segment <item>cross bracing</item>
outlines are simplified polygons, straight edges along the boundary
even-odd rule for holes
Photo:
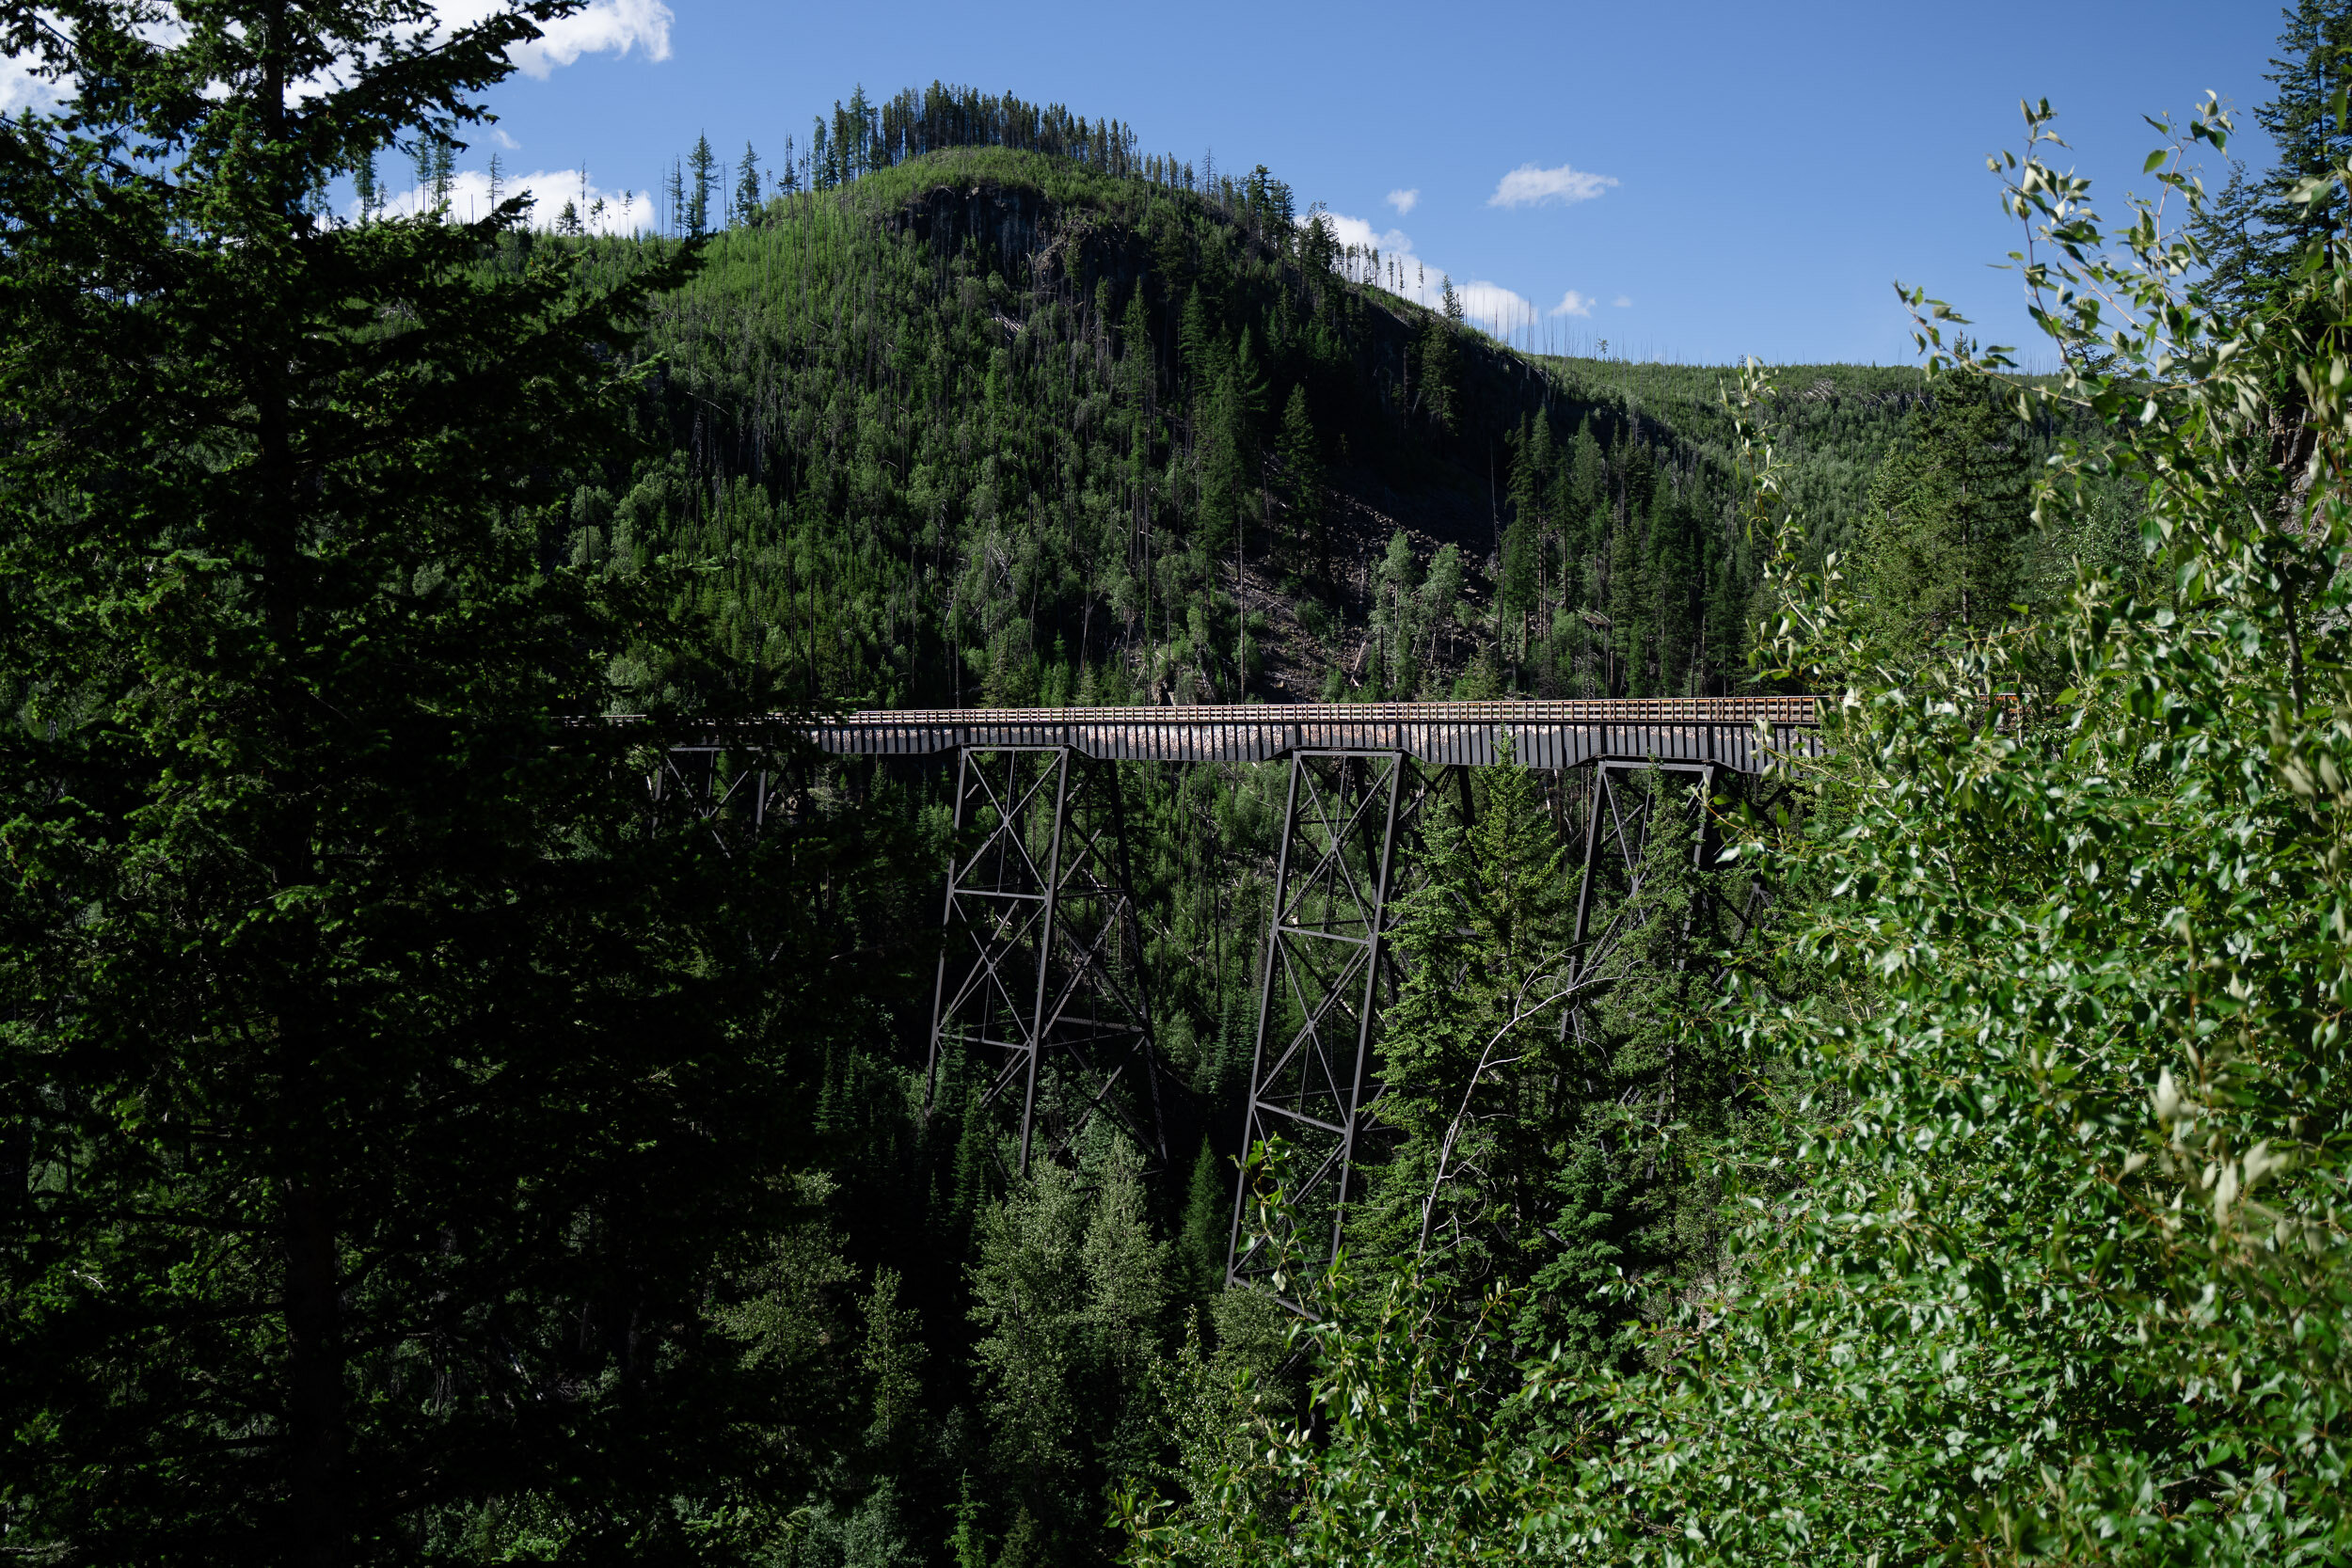
[[[1041,1128],[1054,1149],[1068,1148],[1099,1115],[1116,1122],[1157,1164],[1167,1161],[1158,1070],[1139,957],[1141,942],[1125,860],[1120,785],[1108,768],[1064,746],[964,749],[958,757],[955,847],[951,852],[927,1070],[927,1096],[951,1051],[978,1065],[986,1084],[979,1108],[1018,1107],[1018,1165],[1025,1168]]]

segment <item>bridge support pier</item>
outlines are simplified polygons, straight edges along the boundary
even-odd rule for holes
[[[755,734],[673,744],[662,752],[645,780],[649,804],[656,816],[705,823],[722,851],[729,853],[765,830],[772,816],[790,814],[793,793],[787,785],[788,764],[775,755],[773,747]]]
[[[1131,890],[1122,832],[1123,804],[1113,768],[1065,745],[1007,745],[960,749],[955,813],[958,847],[950,863],[926,1079],[926,1102],[936,1093],[946,1055],[959,1052],[986,1074],[978,1109],[1019,1106],[1018,1170],[1025,1171],[1041,1134],[1048,1154],[1066,1153],[1098,1114],[1120,1125],[1155,1165],[1168,1162],[1148,1000],[1141,979],[1141,935]]]
[[[1248,1184],[1237,1184],[1228,1249],[1228,1284],[1269,1282],[1292,1250],[1310,1267],[1323,1267],[1336,1252],[1362,1132],[1378,1087],[1372,1080],[1375,1027],[1396,980],[1387,945],[1400,863],[1418,832],[1421,809],[1439,773],[1460,768],[1422,769],[1405,751],[1300,750],[1292,753],[1284,828],[1278,857],[1272,918],[1263,966],[1244,1132],[1245,1150],[1278,1135],[1294,1154],[1288,1235],[1268,1240],[1248,1231]]]
[[[1671,780],[1697,790],[1698,830],[1693,845],[1693,868],[1710,865],[1719,848],[1717,827],[1705,804],[1712,800],[1722,770],[1715,763],[1604,760],[1594,763],[1573,936],[1579,975],[1597,971],[1614,944],[1619,920],[1634,904],[1644,881],[1644,859],[1661,802],[1659,797]],[[1591,927],[1597,894],[1614,895],[1613,916],[1597,934]]]
[[[1424,767],[1401,751],[1295,752],[1261,992],[1255,1053],[1243,1132],[1245,1151],[1279,1135],[1290,1151],[1287,1233],[1266,1238],[1250,1229],[1248,1183],[1237,1187],[1229,1239],[1227,1283],[1266,1287],[1280,1267],[1321,1269],[1337,1254],[1354,1174],[1378,1090],[1375,1055],[1378,1015],[1395,991],[1395,960],[1387,949],[1391,906],[1419,843],[1421,809],[1448,773],[1461,789],[1462,820],[1470,819],[1470,780],[1464,766]],[[1686,790],[1697,814],[1691,863],[1695,870],[1713,866],[1721,854],[1720,827],[1710,804],[1735,771],[1715,761],[1599,758],[1590,766],[1572,946],[1575,975],[1600,972],[1641,905],[1647,851],[1661,811],[1677,810]],[[1717,910],[1715,899],[1693,903],[1685,927],[1728,913],[1747,930],[1761,889],[1752,887],[1742,908]],[[1563,1030],[1581,1028],[1582,1008],[1572,1006],[1562,1020]]]

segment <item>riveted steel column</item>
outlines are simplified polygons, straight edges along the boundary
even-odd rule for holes
[[[967,826],[968,775],[975,763],[969,748],[958,749],[957,778],[948,873],[944,896],[942,932],[953,929],[957,900],[957,864],[952,843],[959,842]],[[943,942],[936,969],[934,1004],[928,1043],[924,1103],[926,1114],[933,1108],[942,1053],[942,1030],[947,1005],[947,974],[949,958],[946,942]]]
[[[1394,755],[1389,774],[1375,888],[1369,946],[1348,1108],[1339,1157],[1329,1257],[1336,1258],[1340,1249],[1350,1180],[1364,1109],[1374,1026],[1387,931],[1387,905],[1396,836],[1398,799],[1407,761],[1403,752]]]
[[[1259,1007],[1253,1037],[1253,1056],[1244,1119],[1243,1141],[1245,1158],[1253,1147],[1258,1133],[1257,1096],[1263,1078],[1267,1033],[1275,989],[1279,927],[1288,895],[1292,848],[1296,835],[1303,754],[1294,751],[1289,772],[1284,825],[1279,846],[1267,948],[1263,956]],[[1237,1268],[1249,1186],[1246,1178],[1235,1182],[1233,1209],[1230,1226],[1225,1281],[1229,1286],[1240,1282]]]

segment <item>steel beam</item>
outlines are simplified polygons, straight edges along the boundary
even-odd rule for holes
[[[1025,1172],[1042,1132],[1047,1154],[1065,1156],[1098,1114],[1130,1135],[1153,1166],[1167,1164],[1158,1069],[1123,836],[1123,811],[1115,772],[1064,745],[965,748],[959,755],[955,817],[957,847],[949,866],[926,1076],[927,1105],[951,1053],[972,1062],[986,1075],[979,1109],[1018,1105],[1018,1169]]]
[[[648,802],[657,818],[681,818],[705,824],[720,848],[731,855],[736,846],[729,835],[756,836],[787,800],[772,749],[755,736],[732,739],[718,738],[666,748],[646,778]]]

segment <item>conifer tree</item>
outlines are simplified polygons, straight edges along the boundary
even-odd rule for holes
[[[1872,483],[1866,531],[1856,567],[1867,620],[1889,647],[1916,650],[1945,634],[1999,625],[2020,589],[2018,542],[2029,524],[2029,461],[2022,442],[2011,438],[2010,417],[1992,398],[1981,376],[1955,375],[1931,404],[1909,417],[1902,441],[1882,465]]]
[[[1148,1460],[1136,1448],[1136,1422],[1154,1383],[1168,1281],[1168,1248],[1151,1237],[1138,1155],[1120,1142],[1089,1153],[1083,1173],[1040,1161],[980,1217],[970,1278],[972,1321],[981,1333],[976,1352],[991,1422],[991,1460],[1007,1514],[1008,1535],[1032,1533],[1031,1560],[1053,1560],[1101,1528],[1103,1482]]]
[[[1540,1082],[1553,1068],[1545,1041],[1558,1033],[1557,1006],[1521,1015],[1531,974],[1541,973],[1564,948],[1570,913],[1563,873],[1565,852],[1527,770],[1507,767],[1486,773],[1474,814],[1450,800],[1434,809],[1427,849],[1428,883],[1406,898],[1396,942],[1410,962],[1386,1027],[1384,1119],[1401,1138],[1353,1227],[1367,1253],[1401,1258],[1435,1244],[1450,1257],[1459,1278],[1485,1278],[1504,1262],[1495,1247],[1498,1212],[1517,1210],[1502,1227],[1518,1231],[1548,1221],[1540,1195],[1522,1190],[1524,1159],[1536,1158],[1547,1130],[1497,1115],[1522,1081]]]
[[[2346,216],[2341,193],[2322,180],[2315,201],[2306,203],[2296,197],[2308,181],[2320,180],[2352,154],[2352,128],[2338,99],[2352,87],[2352,7],[2344,0],[2299,0],[2288,10],[2267,79],[2277,89],[2253,114],[2276,148],[2275,163],[2259,176],[2249,177],[2246,165],[2235,162],[2224,192],[2195,220],[2194,229],[2208,250],[2216,293],[2243,306],[2283,294],[2292,271],[2315,242],[2344,231]]]
[[[1204,1136],[1190,1174],[1177,1241],[1177,1261],[1185,1293],[1197,1301],[1207,1301],[1223,1289],[1230,1208],[1229,1190],[1209,1140]]]
[[[1691,696],[1686,678],[1694,660],[1697,631],[1698,563],[1691,534],[1689,509],[1669,470],[1660,469],[1650,509],[1650,581],[1653,586],[1658,664],[1657,693],[1663,696]]]
[[[1606,479],[1605,460],[1590,419],[1580,424],[1569,458],[1569,500],[1580,514],[1587,514],[1603,502]]]
[[[1707,653],[1707,672],[1711,694],[1732,695],[1747,678],[1740,658],[1744,647],[1745,603],[1750,577],[1742,540],[1712,530],[1708,536],[1711,556],[1707,570],[1707,594],[1703,635]]]
[[[756,221],[762,202],[760,179],[756,155],[752,144],[747,141],[744,153],[740,162],[732,203],[731,225],[747,226]]]
[[[708,232],[711,198],[717,161],[707,135],[700,135],[685,162],[688,181],[684,226],[689,238],[701,239]]]
[[[1333,270],[1338,259],[1338,244],[1335,233],[1322,203],[1318,202],[1310,208],[1309,218],[1299,239],[1299,258],[1301,266],[1312,276],[1319,277]]]
[[[418,41],[413,7],[346,0],[192,8],[162,37],[143,7],[65,0],[10,40],[65,100],[0,126],[0,404],[13,436],[0,455],[0,683],[12,711],[0,743],[0,1097],[37,1177],[24,1227],[0,1235],[1,1440],[8,1550],[47,1560],[335,1562],[507,1550],[493,1518],[537,1520],[559,1556],[680,1551],[679,1501],[741,1465],[725,1380],[694,1382],[725,1360],[706,1313],[729,1252],[778,1212],[739,1117],[778,1112],[727,1019],[741,942],[697,924],[730,884],[693,835],[648,832],[632,737],[603,724],[612,660],[666,619],[629,581],[553,565],[565,500],[616,454],[635,387],[617,374],[644,299],[685,276],[674,260],[600,284],[507,241],[526,208],[347,225],[314,210],[318,179],[406,140],[433,182],[515,49],[575,6],[542,0]]]
[[[1181,319],[1178,342],[1183,371],[1191,387],[1197,390],[1216,387],[1221,366],[1223,343],[1210,324],[1210,312],[1197,285],[1188,292]]]
[[[1538,476],[1548,529],[1541,559],[1551,602],[1564,613],[1575,610],[1580,601],[1581,559],[1586,515],[1576,500],[1573,478],[1573,443],[1566,449],[1554,447],[1548,472]]]
[[[860,84],[856,86],[846,110],[836,106],[844,135],[838,138],[842,141],[845,160],[845,178],[857,179],[874,166],[875,141],[873,120],[874,108]]]
[[[1327,578],[1330,573],[1329,546],[1326,518],[1325,478],[1320,441],[1312,422],[1304,384],[1295,384],[1285,407],[1279,451],[1284,472],[1285,497],[1290,521],[1287,553],[1293,564],[1310,569]]]
[[[1653,694],[1646,657],[1649,638],[1648,616],[1650,605],[1646,552],[1642,549],[1643,519],[1635,514],[1611,533],[1609,546],[1609,632],[1615,669],[1612,696],[1645,697]]]
[[[1457,383],[1456,352],[1450,317],[1431,316],[1419,341],[1418,401],[1422,411],[1439,432],[1452,433],[1457,418]]]
[[[1229,358],[1216,343],[1209,356],[1216,367],[1207,421],[1209,439],[1204,454],[1203,499],[1207,518],[1224,524],[1233,541],[1237,569],[1243,560],[1248,523],[1260,499],[1256,493],[1263,470],[1257,435],[1263,419],[1265,390],[1251,330],[1245,325],[1238,345]]]
[[[1151,325],[1141,290],[1131,292],[1119,332],[1120,388],[1130,415],[1129,457],[1137,471],[1149,467],[1152,454],[1150,413],[1157,384]]]
[[[1513,514],[1502,543],[1498,604],[1512,631],[1518,657],[1524,660],[1529,653],[1529,627],[1541,597],[1541,554],[1545,532],[1542,500],[1552,462],[1552,449],[1547,418],[1536,416],[1523,422],[1514,438],[1509,496]]]

